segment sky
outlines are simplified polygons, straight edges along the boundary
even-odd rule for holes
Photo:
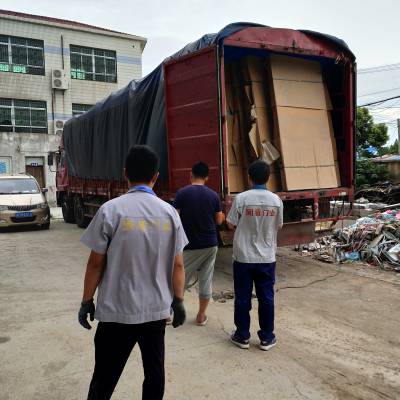
[[[313,30],[333,35],[345,40],[357,58],[358,69],[400,63],[400,52],[395,49],[400,35],[400,25],[398,21],[400,13],[400,1],[396,0],[273,0],[213,0],[78,0],[59,1],[49,0],[15,0],[8,2],[0,0],[0,8],[5,9],[72,20],[146,37],[148,41],[143,54],[143,75],[151,72],[162,60],[188,43],[207,33],[216,32],[229,23],[242,21],[259,23],[275,27]],[[358,80],[358,105],[400,94],[400,66],[392,71],[374,72],[360,74]],[[396,109],[397,101],[392,101],[371,112],[378,122],[389,121],[391,141],[398,135],[392,121],[400,116],[400,107]]]

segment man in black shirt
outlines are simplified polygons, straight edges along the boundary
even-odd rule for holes
[[[218,194],[204,185],[208,179],[209,171],[207,164],[199,162],[192,166],[191,184],[179,190],[177,193],[174,205],[180,214],[183,226],[189,241],[183,253],[186,276],[186,288],[197,273],[199,285],[199,310],[196,319],[198,326],[204,326],[208,320],[206,312],[212,293],[212,283],[215,261],[218,245],[217,230],[216,225],[220,225],[224,221],[224,216],[221,209],[221,203]]]

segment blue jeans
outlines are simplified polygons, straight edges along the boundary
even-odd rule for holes
[[[237,328],[236,335],[241,338],[246,340],[250,338],[250,311],[252,307],[252,291],[254,283],[258,300],[258,312],[260,329],[258,333],[260,340],[269,341],[275,338],[274,331],[274,295],[275,269],[276,263],[263,263],[258,264],[242,263],[234,261],[233,268],[235,298],[234,309],[234,322]]]

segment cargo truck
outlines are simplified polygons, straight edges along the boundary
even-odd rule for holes
[[[268,188],[280,196],[284,204],[284,227],[279,236],[279,245],[305,243],[314,240],[316,222],[336,221],[344,217],[335,203],[352,202],[354,193],[354,152],[356,67],[354,55],[341,39],[315,32],[268,27],[256,24],[230,24],[218,33],[206,35],[165,60],[151,73],[139,81],[132,81],[129,85],[100,102],[83,115],[71,119],[65,125],[59,151],[56,155],[57,171],[57,202],[62,208],[64,221],[85,227],[103,202],[127,192],[127,185],[123,176],[123,162],[129,147],[134,144],[147,144],[157,151],[161,159],[160,178],[155,189],[158,195],[167,201],[172,201],[177,190],[188,183],[191,166],[200,159],[210,166],[209,186],[219,194],[224,210],[228,212],[236,194],[249,188],[245,170],[250,162],[261,157],[270,164],[272,174]],[[226,241],[228,236],[221,232],[221,237]]]

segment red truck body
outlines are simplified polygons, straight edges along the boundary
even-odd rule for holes
[[[206,162],[210,168],[210,178],[208,185],[220,195],[225,211],[229,210],[234,194],[230,194],[228,184],[227,136],[225,118],[225,52],[233,48],[244,51],[272,52],[282,54],[292,54],[308,58],[334,60],[335,88],[330,90],[333,106],[332,113],[341,183],[341,188],[283,192],[277,193],[283,201],[286,209],[284,228],[280,235],[279,245],[310,242],[315,234],[315,223],[321,221],[334,221],[344,216],[331,213],[331,201],[352,202],[354,191],[354,145],[355,123],[355,63],[353,57],[332,41],[308,35],[299,31],[287,29],[248,27],[224,39],[222,46],[216,44],[164,64],[165,105],[168,151],[168,179],[159,182],[156,189],[159,196],[168,201],[172,201],[177,190],[188,183],[191,167],[198,159]],[[84,226],[102,203],[125,192],[127,188],[125,182],[69,177],[62,155],[57,174],[58,203],[63,206],[64,218],[70,222],[75,219],[80,226]]]

